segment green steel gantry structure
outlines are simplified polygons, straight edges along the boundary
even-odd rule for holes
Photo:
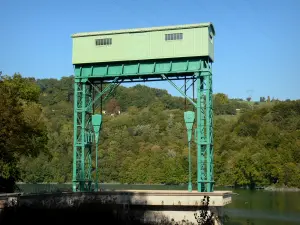
[[[73,63],[75,72],[74,95],[74,144],[73,167],[73,191],[98,191],[98,159],[97,154],[98,140],[101,135],[102,103],[122,82],[134,82],[167,81],[179,91],[196,109],[196,128],[194,134],[194,138],[197,148],[197,191],[202,192],[212,192],[214,183],[213,172],[213,119],[212,84],[212,64],[214,60],[214,40],[215,32],[212,23],[202,23],[198,24],[135,29],[72,34],[73,42]],[[196,84],[196,99],[186,96],[186,82],[191,82],[190,86]],[[92,179],[93,167],[92,152],[96,143],[96,180]],[[185,116],[188,132],[192,129],[193,115],[186,113]],[[185,80],[184,89],[179,87],[173,82],[175,80]],[[101,114],[94,114],[97,110]]]

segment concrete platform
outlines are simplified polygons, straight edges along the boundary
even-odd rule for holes
[[[182,224],[183,221],[193,224],[198,224],[197,220],[205,220],[209,218],[213,219],[214,223],[218,225],[222,224],[223,210],[223,206],[231,203],[231,191],[200,192],[194,191],[190,192],[186,191],[170,190],[105,190],[97,192],[85,192],[75,193],[71,192],[22,195],[23,194],[7,195],[5,200],[2,198],[1,205],[5,205],[4,200],[7,206],[14,206],[37,207],[53,209],[54,208],[61,209],[76,208],[89,205],[96,209],[110,209],[118,214],[128,213],[137,217],[142,221],[153,222],[159,223],[164,220],[170,221],[174,221],[174,224]]]
[[[204,196],[209,196],[209,206],[224,206],[231,203],[231,193],[233,192],[227,191],[201,192],[194,191],[190,192],[186,191],[170,190],[115,190],[113,191],[104,191],[95,193],[98,199],[104,196],[112,196],[116,197],[116,203],[120,204],[143,205],[159,205],[182,206],[201,206]]]

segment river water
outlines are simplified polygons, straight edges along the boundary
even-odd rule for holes
[[[254,191],[242,189],[236,189],[234,190],[226,188],[216,188],[219,190],[229,190],[234,192],[232,199],[232,203],[225,207],[225,213],[229,219],[225,224],[228,225],[300,225],[300,192],[276,192],[260,190],[254,190]],[[157,190],[187,190],[186,186],[155,185],[127,185],[103,184],[99,188],[106,189],[135,189],[144,190],[148,189]],[[20,184],[19,186],[21,190],[28,193],[31,192],[54,192],[58,190],[69,191],[71,190],[71,184],[63,184],[59,185],[55,184]]]

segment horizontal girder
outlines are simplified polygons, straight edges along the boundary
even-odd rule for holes
[[[191,76],[193,73],[206,70],[209,72],[211,67],[210,62],[200,57],[196,58],[175,59],[165,60],[155,60],[143,61],[129,62],[117,63],[93,64],[75,65],[75,78],[90,79],[96,80],[100,78],[100,80],[107,81],[114,79],[116,77],[130,82],[130,79],[148,79],[150,80],[156,78],[160,79],[162,74],[166,74],[170,77],[177,78],[187,76]]]

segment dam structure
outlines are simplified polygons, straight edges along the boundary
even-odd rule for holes
[[[53,215],[61,214],[64,220],[71,223],[89,224],[92,212],[96,215],[110,215],[124,218],[136,218],[144,224],[148,222],[171,224],[212,224],[219,225],[223,224],[223,207],[231,202],[231,191],[214,191],[213,160],[213,123],[212,66],[214,59],[215,28],[211,22],[195,24],[106,31],[78,33],[72,35],[73,46],[72,61],[75,73],[74,78],[74,138],[72,191],[59,193],[29,194],[12,194],[0,195],[0,205],[1,215],[8,208],[20,208],[20,216],[12,217],[16,220],[21,217],[23,223],[27,219],[32,222],[36,215],[44,215],[43,221],[53,222]],[[99,161],[98,153],[101,149],[101,130],[103,126],[103,102],[108,99],[120,84],[131,82],[156,82],[165,81],[171,84],[196,110],[185,111],[183,115],[186,126],[189,150],[189,175],[187,190],[104,190],[99,183],[99,175],[98,164],[103,162]],[[196,151],[197,163],[196,168],[191,167],[191,151]],[[197,173],[197,180],[193,181],[191,175],[194,169]],[[174,81],[184,81],[184,86],[178,87]],[[186,94],[190,87],[193,91],[193,97]],[[46,212],[40,211],[35,211],[37,207],[43,208]],[[191,141],[195,142],[195,149],[191,149]],[[13,214],[17,213],[19,209],[14,209]],[[65,209],[74,210],[72,213]],[[26,207],[32,210],[25,211]],[[53,209],[57,209],[54,214]]]

